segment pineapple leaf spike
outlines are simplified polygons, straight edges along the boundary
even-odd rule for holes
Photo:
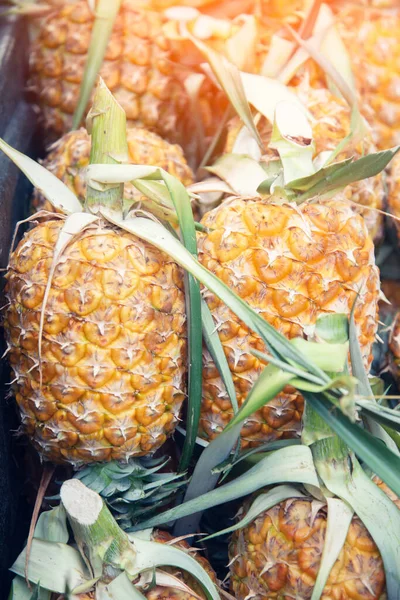
[[[115,99],[100,77],[95,94],[93,105],[87,117],[87,129],[92,137],[90,164],[114,164],[128,162],[128,150],[126,134],[126,116],[124,111]],[[112,187],[101,190],[94,188],[89,184],[87,190],[85,209],[94,214],[101,212],[111,212],[117,215],[123,215],[123,197],[124,183],[119,183]]]

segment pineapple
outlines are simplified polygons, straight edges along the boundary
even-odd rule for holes
[[[90,137],[84,128],[66,134],[57,142],[53,145],[43,163],[45,167],[60,179],[75,193],[79,200],[83,203],[85,198],[86,188],[83,169],[88,166],[90,155]],[[182,181],[186,185],[193,183],[193,173],[187,164],[181,148],[177,145],[170,144],[157,135],[142,128],[134,127],[127,130],[129,161],[134,164],[145,164],[159,166]],[[140,201],[142,194],[131,184],[126,184],[124,191],[126,213],[134,203]],[[54,209],[39,190],[34,190],[32,205],[37,210],[46,210],[53,213]]]
[[[168,256],[151,245],[120,229],[101,217],[98,211],[108,210],[117,215],[121,214],[123,185],[102,192],[88,187],[86,205],[91,214],[78,211],[79,203],[69,190],[54,178],[73,199],[79,226],[74,236],[63,231],[65,216],[41,223],[27,232],[11,256],[7,273],[5,323],[9,359],[14,373],[14,388],[24,430],[32,440],[42,457],[53,462],[88,463],[141,456],[155,452],[174,430],[185,395],[186,319],[182,272]],[[127,156],[126,138],[116,135],[119,130],[125,131],[125,115],[102,82],[98,92],[98,103],[93,114],[93,136],[97,134],[98,144],[92,144],[91,163],[114,162],[113,156]],[[109,127],[113,127],[113,136],[108,137]],[[67,234],[68,244],[62,241]]]
[[[325,88],[315,88],[310,85],[305,77],[300,84],[291,88],[307,108],[313,118],[312,125],[316,154],[325,151],[334,150],[337,146],[350,132],[350,111],[348,105],[341,99],[336,97]],[[383,209],[383,204],[385,195],[384,182],[384,176],[380,174],[373,178],[361,180],[350,185],[344,190],[344,196],[348,199],[355,210],[363,215],[369,232],[375,243],[381,240],[383,233],[383,217],[379,211]],[[343,160],[352,156],[358,157],[377,151],[370,135],[357,144],[351,142],[343,152],[338,155],[337,160]],[[242,126],[239,117],[234,117],[228,125],[228,132],[224,152],[235,152],[235,142]],[[265,159],[277,157],[277,152],[268,148],[272,131],[272,127],[264,117],[259,124],[260,135],[267,151]],[[363,209],[362,205],[368,207]]]
[[[379,274],[374,262],[374,248],[362,217],[355,214],[339,193],[333,201],[295,206],[283,203],[273,196],[262,199],[231,198],[204,216],[201,223],[207,228],[207,233],[201,233],[198,240],[199,260],[279,331],[289,338],[312,334],[318,315],[335,312],[350,314],[357,292],[361,294],[355,310],[355,316],[364,363],[367,368],[372,360],[371,351],[377,328],[377,310],[379,291]],[[263,345],[259,337],[249,330],[216,296],[206,291],[205,298],[212,313],[233,377],[239,406],[242,404],[263,368],[263,364],[250,351],[254,349],[262,351]],[[249,418],[244,424],[241,437],[242,447],[254,446],[277,439],[299,436],[304,398],[293,388],[287,387],[281,394]],[[221,379],[210,355],[205,350],[203,380],[203,399],[199,435],[209,440],[218,435],[232,418],[233,410]]]
[[[174,429],[184,397],[185,313],[182,275],[176,265],[160,252],[130,235],[100,223],[88,228],[68,246],[54,274],[45,313],[40,367],[38,346],[40,314],[56,242],[63,224],[62,220],[41,223],[26,234],[11,257],[7,277],[6,295],[9,303],[5,315],[5,329],[9,346],[9,359],[15,376],[16,396],[24,429],[42,456],[54,462],[67,461],[75,463],[120,459],[154,452]],[[44,381],[40,385],[40,369]]]
[[[187,97],[171,63],[170,43],[162,32],[163,17],[161,13],[141,8],[135,0],[124,0],[111,35],[100,74],[126,112],[128,123],[151,129],[174,141],[179,140],[179,130],[187,103]],[[73,115],[78,101],[94,19],[88,0],[78,0],[72,3],[57,2],[55,8],[40,22],[37,35],[30,52],[30,87],[37,97],[46,129],[54,139],[70,129]]]
[[[400,7],[397,0],[368,0],[358,3],[354,3],[347,0],[340,0],[332,4],[337,16],[337,20],[339,31],[351,57],[358,90],[360,95],[362,111],[371,124],[377,148],[383,149],[400,144],[400,97],[398,71],[398,66],[400,58],[400,46],[398,42],[398,33],[400,25]]]
[[[205,558],[195,554],[185,541],[173,538],[169,533],[150,529],[144,534],[128,536],[118,525],[99,495],[85,487],[80,481],[75,479],[64,482],[61,488],[61,505],[41,515],[33,538],[31,554],[25,549],[11,568],[17,576],[12,583],[11,598],[17,600],[24,591],[28,592],[27,584],[21,577],[24,563],[28,556],[26,579],[41,590],[55,593],[59,597],[65,599],[72,593],[73,597],[83,600],[104,596],[108,591],[113,598],[131,594],[153,600],[168,598],[172,600],[219,599],[216,576],[210,564]],[[76,547],[67,544],[70,537],[66,522],[67,516]],[[55,569],[56,573],[52,574],[50,569]]]
[[[310,600],[319,568],[323,549],[327,522],[326,506],[312,498],[290,498],[260,514],[245,528],[234,531],[229,548],[231,577],[230,582],[232,592],[237,600],[243,600],[251,595],[260,600],[271,600],[285,598],[301,598],[301,600]],[[351,522],[344,545],[332,569],[321,596],[321,600],[381,600],[385,591],[385,575],[381,556],[366,527],[358,517],[354,516]],[[400,508],[400,500],[379,480],[378,484]],[[248,508],[247,504],[241,511],[245,514]]]

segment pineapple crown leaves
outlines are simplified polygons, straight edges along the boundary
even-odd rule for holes
[[[164,457],[156,458],[132,459],[125,463],[115,461],[108,463],[91,464],[77,472],[75,476],[90,489],[96,492],[105,500],[111,511],[124,530],[128,530],[135,525],[145,514],[147,518],[162,506],[172,501],[176,495],[187,483],[183,473],[164,473],[160,472],[170,460]]]
[[[196,593],[185,584],[159,569],[160,566],[171,566],[187,572],[199,582],[208,600],[217,600],[219,596],[215,586],[208,574],[198,562],[186,552],[171,545],[152,541],[151,536],[129,536],[121,530],[98,494],[88,489],[77,479],[64,482],[61,491],[61,505],[41,515],[36,528],[29,565],[29,580],[38,587],[39,582],[46,595],[52,592],[63,594],[67,588],[74,595],[96,589],[96,598],[109,598],[104,587],[106,583],[109,590],[118,597],[143,597],[140,590],[146,587],[154,577],[157,585],[184,589],[197,598]],[[12,600],[19,600],[25,597],[27,587],[22,577],[26,550],[24,550],[10,569],[16,574],[12,588]],[[72,529],[78,550],[67,544],[68,536],[66,516]],[[102,581],[103,573],[107,573],[107,582]]]

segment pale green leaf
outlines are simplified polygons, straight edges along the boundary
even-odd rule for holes
[[[336,498],[328,498],[326,500],[328,508],[327,524],[322,555],[317,577],[313,589],[311,600],[320,600],[322,594],[332,569],[343,547],[353,515],[353,511],[348,504]]]
[[[50,542],[33,538],[29,561],[28,576],[30,581],[35,584],[40,583],[41,587],[58,593],[63,594],[67,588],[72,589],[85,583],[89,576],[87,569],[78,551],[66,544]],[[25,571],[26,547],[11,567],[11,571],[24,578]]]
[[[308,447],[302,445],[283,448],[269,454],[245,473],[234,480],[200,496],[167,511],[141,524],[140,528],[145,528],[163,524],[213,507],[250,494],[268,485],[288,482],[293,483],[307,483],[319,487],[311,452]],[[215,440],[220,439],[221,435]]]
[[[145,570],[165,566],[175,567],[183,570],[194,577],[202,587],[207,599],[212,600],[220,600],[219,594],[212,580],[200,563],[187,553],[180,549],[169,544],[161,544],[156,542],[143,540],[133,535],[128,536],[133,541],[136,552],[136,573],[138,574]]]
[[[0,148],[26,176],[36,189],[44,195],[54,208],[66,214],[82,212],[82,207],[79,201],[70,189],[59,179],[56,176],[41,165],[13,148],[0,138]]]
[[[325,484],[329,490],[348,503],[364,523],[378,547],[384,563],[388,598],[395,600],[400,598],[400,511],[384,492],[373,483],[363,471],[357,460],[353,457],[351,475],[349,469],[335,469],[335,476],[325,478],[322,474]]]
[[[96,587],[96,600],[145,600],[146,596],[141,593],[129,579],[125,571],[107,584],[103,583],[98,583]]]
[[[95,20],[92,28],[89,48],[83,78],[80,89],[80,94],[74,115],[72,128],[75,129],[79,127],[86,110],[98,75],[100,71],[107,47],[110,36],[121,5],[122,0],[98,0],[95,13]]]
[[[69,535],[66,520],[66,512],[62,505],[58,505],[58,506],[48,511],[43,512],[39,517],[35,528],[34,537],[40,539],[55,542],[68,543]]]

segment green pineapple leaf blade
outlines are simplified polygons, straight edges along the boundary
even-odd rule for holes
[[[139,590],[129,579],[125,572],[123,572],[114,579],[109,584],[98,584],[96,588],[96,600],[145,600],[146,596],[142,594]]]
[[[8,145],[4,140],[0,138],[0,148],[26,176],[35,188],[43,194],[53,207],[65,214],[76,213],[82,212],[82,207],[80,202],[69,188],[58,178],[44,167],[32,159]]]
[[[312,455],[309,447],[303,446],[290,446],[270,453],[245,473],[234,480],[198,497],[193,499],[141,523],[137,528],[144,529],[169,522],[213,507],[250,494],[267,485],[278,483],[306,483],[319,487],[318,478],[314,467]]]
[[[71,547],[63,543],[54,542],[33,538],[29,562],[28,576],[30,581],[35,584],[40,583],[42,588],[62,594],[64,593],[67,585],[74,588],[85,583],[89,578],[89,574],[85,565],[78,551]],[[20,576],[24,577],[26,555],[26,547],[11,567],[11,571]]]
[[[356,160],[349,159],[323,168],[312,176],[292,181],[286,186],[286,189],[303,192],[295,201],[302,202],[307,199],[312,198],[320,194],[326,194],[335,190],[340,189],[354,182],[379,174],[385,168],[400,149],[400,145],[391,149],[367,155]]]
[[[217,367],[222,380],[224,384],[229,398],[231,402],[234,413],[238,412],[238,406],[235,389],[231,373],[226,356],[223,349],[222,343],[218,334],[218,330],[215,324],[210,310],[206,302],[202,298],[202,315],[203,337],[212,358]]]
[[[322,394],[315,395],[309,392],[304,392],[305,399],[315,411],[347,445],[357,455],[398,495],[400,495],[400,458],[378,439],[357,425],[353,423],[336,407]]]
[[[317,577],[313,589],[311,600],[320,600],[327,581],[334,565],[344,545],[349,527],[353,516],[353,511],[347,503],[336,498],[328,498],[326,500],[328,505],[327,524],[322,555]]]
[[[202,337],[198,332],[198,327],[202,320],[201,296],[199,282],[191,273],[185,270],[185,283],[187,291],[186,302],[188,325],[188,401],[186,425],[186,435],[179,466],[179,472],[186,471],[189,465],[195,446],[200,417],[202,394]],[[174,177],[162,170],[161,176],[170,194],[177,215],[183,242],[186,249],[193,257],[197,257],[197,244],[196,233],[190,199],[183,184]]]
[[[206,596],[210,600],[221,600],[215,585],[206,571],[197,560],[184,551],[170,544],[162,544],[157,542],[145,540],[134,534],[129,534],[129,537],[133,544],[137,552],[136,557],[136,574],[148,569],[153,569],[157,567],[167,566],[176,567],[183,570],[193,576],[200,584]]]
[[[110,36],[121,5],[122,0],[99,0],[95,12],[95,20],[92,29],[90,42],[87,59],[78,101],[73,118],[72,129],[77,129],[80,125],[87,107],[98,75],[103,61]]]
[[[354,311],[356,306],[357,298],[351,312],[349,323],[350,355],[352,370],[358,381],[357,387],[359,394],[364,396],[369,399],[368,404],[370,411],[366,410],[362,412],[363,419],[366,427],[376,438],[381,439],[391,451],[400,456],[400,452],[395,442],[381,425],[385,425],[400,431],[400,413],[397,418],[389,413],[390,409],[384,410],[384,407],[375,403],[373,399],[373,393],[368,376],[365,369],[354,318]],[[375,411],[371,410],[372,404],[376,407]],[[360,404],[359,402],[357,406],[362,406],[362,399]]]
[[[316,466],[323,479],[325,484],[331,492],[348,503],[364,523],[378,547],[384,563],[388,598],[400,600],[400,511],[393,502],[365,473],[356,459],[352,457],[351,469],[347,462],[343,465],[337,465],[333,468],[323,465]]]

